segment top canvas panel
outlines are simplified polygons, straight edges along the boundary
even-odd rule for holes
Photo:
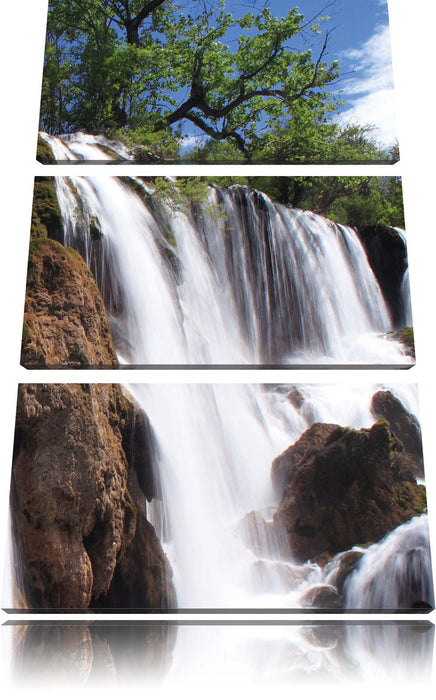
[[[252,0],[248,3],[237,0],[130,0],[52,0],[49,4],[44,73],[43,77],[38,158],[42,163],[89,162],[196,163],[333,163],[396,162],[398,155],[393,107],[393,85],[387,0],[302,0],[293,9],[287,0]]]

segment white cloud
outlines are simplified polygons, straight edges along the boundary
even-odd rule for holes
[[[345,109],[340,116],[340,123],[356,122],[363,124],[373,124],[376,128],[374,133],[381,142],[388,145],[392,144],[397,137],[394,109],[394,95],[389,25],[378,26],[372,37],[363,44],[360,48],[347,51],[343,55],[350,63],[354,71],[351,77],[344,81],[342,86],[347,105]]]

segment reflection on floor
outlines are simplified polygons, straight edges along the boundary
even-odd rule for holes
[[[212,681],[222,683],[237,681],[263,683],[297,681],[301,682],[388,681],[430,681],[435,627],[430,623],[418,621],[382,622],[355,622],[321,621],[316,623],[270,622],[245,621],[237,623],[224,621],[198,622],[99,621],[90,623],[75,621],[69,622],[33,621],[24,623],[12,621],[3,625],[3,634],[10,634],[12,684],[38,684],[62,686],[109,683],[174,684]]]

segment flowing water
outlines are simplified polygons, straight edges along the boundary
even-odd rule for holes
[[[400,345],[385,334],[392,330],[390,314],[355,231],[313,214],[276,205],[264,195],[244,187],[210,188],[208,200],[185,210],[166,203],[153,194],[153,186],[138,180],[91,176],[56,178],[56,187],[64,224],[64,243],[79,250],[95,275],[105,301],[120,362],[138,366],[175,365],[348,364],[410,365],[410,360]],[[380,387],[301,385],[302,405],[297,409],[287,397],[290,387],[266,387],[243,384],[192,385],[152,384],[129,387],[151,421],[159,446],[157,470],[163,499],[147,505],[147,513],[162,541],[173,568],[179,608],[195,609],[298,609],[303,594],[311,586],[325,582],[322,570],[316,564],[301,568],[279,561],[273,541],[259,555],[247,546],[241,521],[254,510],[268,523],[277,504],[270,482],[270,463],[315,421],[337,423],[357,428],[370,426],[374,420],[369,408],[371,397]],[[75,157],[94,158],[100,147],[87,139],[66,143],[46,136],[53,148]],[[394,389],[407,409],[417,414],[416,394],[409,384]],[[365,583],[357,583],[359,605],[352,598],[352,607],[364,607],[368,601]],[[292,575],[297,582],[290,588],[283,585],[283,577]],[[397,545],[409,531],[394,532]],[[372,549],[363,556],[361,570]],[[428,527],[422,517],[420,528]]]
[[[140,181],[131,179],[130,185],[114,177],[56,178],[58,196],[65,225],[64,243],[78,249],[94,272],[109,311],[110,321],[120,362],[138,366],[175,365],[251,366],[338,365],[409,366],[414,363],[401,345],[386,334],[393,330],[390,313],[354,228],[337,225],[323,217],[278,205],[262,194],[244,187],[210,188],[208,200],[184,210],[164,202]],[[100,149],[94,144],[78,142],[73,145],[88,155],[88,149]],[[67,150],[65,143],[47,136],[55,151]]]

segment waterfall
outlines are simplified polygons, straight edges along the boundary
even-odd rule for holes
[[[191,207],[191,211],[171,210],[142,181],[131,179],[132,186],[112,176],[56,178],[56,187],[64,224],[64,243],[79,250],[94,273],[105,300],[120,362],[138,366],[187,365],[237,366],[327,364],[409,366],[412,361],[400,344],[386,334],[391,330],[390,315],[356,232],[317,215],[275,204],[266,196],[244,187],[210,188],[208,200]]]
[[[370,547],[360,561],[359,566],[346,582],[346,607],[371,610],[395,611],[411,607],[416,603],[424,601],[434,607],[434,598],[428,524],[427,516],[423,515],[397,528],[381,542]]]
[[[403,322],[405,327],[412,327],[413,323],[412,316],[411,297],[410,292],[409,273],[409,269],[407,268],[403,276],[401,287],[401,300],[402,306]]]
[[[127,148],[122,143],[110,140],[103,136],[96,136],[80,132],[73,134],[68,134],[57,137],[41,132],[40,135],[51,147],[56,161],[60,163],[64,162],[68,163],[72,161],[83,161],[83,160],[100,162],[103,161],[112,162],[115,160],[130,160],[131,158]]]
[[[135,366],[241,366],[310,364],[411,364],[401,345],[390,337],[390,314],[356,232],[317,215],[275,204],[265,195],[245,187],[209,188],[207,199],[182,208],[173,206],[155,194],[152,182],[92,175],[88,177],[56,177],[56,189],[64,224],[64,243],[77,249],[92,270],[104,298],[120,363]],[[371,397],[380,387],[306,385],[299,388],[304,401],[300,410],[286,397],[289,388],[236,384],[173,384],[128,386],[150,420],[159,447],[156,467],[163,499],[147,505],[147,516],[155,526],[172,565],[180,609],[291,609],[301,607],[301,598],[310,586],[324,582],[323,570],[317,565],[297,566],[279,559],[273,541],[259,555],[245,545],[243,521],[254,511],[268,525],[278,504],[270,482],[271,462],[315,421],[338,423],[355,428],[370,427],[374,421],[370,408]],[[66,157],[95,158],[101,147],[87,137],[68,142],[46,137]],[[397,389],[407,409],[416,412],[416,396],[411,388]],[[283,580],[292,577],[293,585],[283,587]]]

